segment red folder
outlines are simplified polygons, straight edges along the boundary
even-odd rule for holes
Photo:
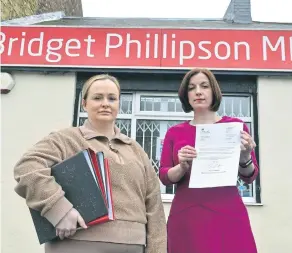
[[[108,159],[104,158],[104,154],[101,152],[96,153],[96,154],[91,150],[90,149],[90,154],[92,161],[92,163],[94,166],[96,177],[105,201],[105,203],[108,209],[108,213],[104,216],[92,221],[86,225],[91,226],[105,222],[110,221],[115,219],[114,212],[112,196],[111,180],[110,175]]]

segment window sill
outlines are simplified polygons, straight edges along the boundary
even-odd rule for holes
[[[243,203],[247,206],[263,206],[263,203]]]
[[[162,202],[165,203],[172,203],[172,199],[162,199]]]
[[[170,194],[162,194],[162,202],[165,203],[172,203],[172,202],[174,196]],[[248,201],[244,202],[246,201],[243,201],[246,206],[263,206],[263,203],[257,203]]]

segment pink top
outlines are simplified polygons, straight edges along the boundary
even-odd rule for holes
[[[210,188],[194,189],[189,188],[190,171],[188,171],[177,184],[177,188],[168,219],[168,253],[188,253],[192,252],[217,253],[257,253],[256,246],[251,229],[247,211],[236,186]],[[189,122],[184,122],[170,128],[167,132],[164,141],[161,158],[159,175],[161,182],[165,185],[169,185],[173,184],[168,177],[168,170],[178,164],[178,150],[187,145],[195,146],[196,131],[196,127],[189,124]],[[258,175],[258,164],[254,152],[252,152],[252,159],[254,164],[255,170],[251,177],[246,177],[239,175],[241,179],[247,183],[252,183]],[[230,122],[243,122],[238,119],[225,116],[215,124]],[[245,123],[244,130],[249,132]]]
[[[178,152],[182,147],[186,145],[195,146],[196,127],[189,124],[189,120],[180,124],[174,126],[170,128],[166,134],[164,141],[163,146],[161,157],[160,166],[159,176],[161,181],[164,185],[168,185],[173,184],[168,178],[167,174],[169,169],[173,167],[178,164],[178,155],[177,157]],[[250,183],[254,181],[258,174],[258,164],[254,152],[252,152],[252,159],[254,164],[255,170],[254,174],[250,177],[245,177],[239,174],[240,178],[246,183]],[[235,122],[243,122],[242,120],[235,118],[224,116],[221,120],[215,123],[216,124],[220,123]],[[244,131],[249,132],[247,125],[244,122]],[[185,182],[183,183],[189,183],[185,179],[180,180]]]

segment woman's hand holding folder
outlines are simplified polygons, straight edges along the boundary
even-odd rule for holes
[[[87,228],[86,224],[84,220],[76,209],[72,208],[61,220],[56,226],[56,235],[62,240],[66,237],[72,236],[76,233],[77,227],[77,221],[81,227],[85,229]]]

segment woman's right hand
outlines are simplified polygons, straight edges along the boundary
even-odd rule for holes
[[[185,171],[189,170],[191,167],[192,160],[197,157],[197,153],[194,147],[188,145],[181,148],[178,153],[178,158],[180,165],[181,168]]]
[[[79,213],[76,209],[72,208],[60,221],[56,226],[56,235],[62,240],[66,237],[72,236],[76,233],[77,223],[78,222],[81,227],[85,229],[87,228],[85,222]]]

